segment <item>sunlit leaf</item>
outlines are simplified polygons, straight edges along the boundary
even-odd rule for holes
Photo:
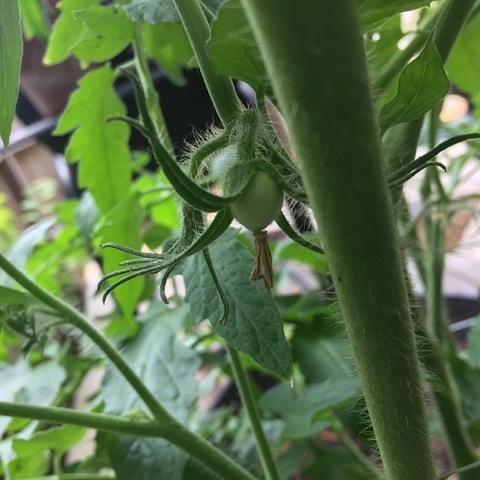
[[[257,91],[269,87],[269,82],[264,64],[251,29],[239,0],[228,0],[221,6],[217,17],[212,26],[212,36],[208,44],[208,51],[218,73],[244,81]]]
[[[368,31],[386,21],[393,16],[402,12],[413,10],[422,7],[430,5],[433,0],[397,0],[385,2],[384,0],[359,0],[357,3],[361,24],[364,31]]]
[[[441,100],[449,91],[450,83],[443,69],[442,59],[434,43],[433,35],[431,35],[424,49],[418,57],[406,66],[399,78],[397,95],[380,110],[379,119],[382,132],[384,132],[393,125],[414,120],[425,114]]]
[[[70,56],[71,51],[73,47],[82,41],[93,36],[93,32],[82,22],[75,18],[74,12],[99,4],[99,0],[63,0],[56,5],[61,13],[55,22],[52,31],[44,58],[44,64],[51,65],[60,63]]]
[[[144,24],[142,30],[144,37],[144,42],[147,55],[156,61],[168,75],[173,82],[178,85],[186,84],[181,71],[181,67],[188,67],[193,57],[193,52],[188,38],[182,25],[174,23],[163,23],[156,25]]]
[[[143,20],[151,24],[156,24],[170,22],[180,23],[180,19],[175,7],[173,0],[164,0],[160,1],[156,0],[131,0],[129,4],[124,6],[125,10],[130,18],[135,21]],[[215,14],[222,0],[202,0],[201,3],[208,18]]]
[[[22,20],[24,36],[28,39],[32,39],[33,37],[37,37],[45,41],[48,39],[49,34],[49,30],[47,22],[45,9],[42,0],[19,0],[19,6]]]
[[[477,117],[479,115],[480,99],[480,13],[477,13],[468,23],[460,35],[453,48],[448,60],[446,67],[453,84],[464,92],[472,95],[472,99],[477,108],[474,111]]]
[[[88,73],[80,80],[78,89],[73,93],[56,129],[54,134],[63,135],[74,130],[66,151],[66,157],[71,162],[79,162],[78,182],[80,187],[87,188],[94,198],[100,212],[105,213],[129,193],[131,173],[130,164],[130,155],[128,147],[129,128],[124,122],[113,122],[105,123],[108,117],[125,114],[126,108],[114,91],[113,86],[115,75],[112,69],[108,67],[102,67]]]

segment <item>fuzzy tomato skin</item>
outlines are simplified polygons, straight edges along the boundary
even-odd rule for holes
[[[259,232],[263,230],[278,217],[283,203],[283,191],[278,185],[270,176],[263,172],[257,172],[248,184],[243,192],[230,206],[232,214],[237,221],[253,232]]]

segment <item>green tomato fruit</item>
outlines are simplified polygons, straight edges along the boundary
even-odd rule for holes
[[[283,191],[278,185],[270,176],[263,172],[257,172],[250,181],[242,193],[230,206],[232,214],[237,221],[253,232],[258,232],[264,229],[278,217],[283,203]]]

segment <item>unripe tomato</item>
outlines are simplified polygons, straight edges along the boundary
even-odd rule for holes
[[[232,214],[237,221],[253,232],[259,232],[264,229],[278,217],[283,203],[283,191],[269,175],[263,172],[256,172],[243,191],[243,192],[230,206]],[[221,185],[229,169],[234,166],[237,160],[237,153],[235,145],[231,145],[217,154],[210,165],[211,173],[218,178]]]
[[[270,176],[263,172],[257,172],[250,181],[243,192],[230,206],[231,211],[235,219],[245,227],[253,232],[259,232],[263,230],[278,217],[283,203],[283,191]]]

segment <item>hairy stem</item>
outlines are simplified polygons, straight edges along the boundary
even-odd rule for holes
[[[427,254],[427,264],[422,269],[425,273],[427,301],[430,312],[428,322],[430,328],[424,332],[425,342],[428,347],[428,354],[422,356],[422,361],[443,384],[443,389],[434,389],[435,398],[441,415],[449,446],[457,468],[477,461],[478,457],[473,450],[471,439],[465,427],[460,398],[455,380],[443,355],[448,348],[448,334],[441,311],[442,307],[441,275],[443,268],[443,257],[440,259],[439,242],[442,242],[441,249],[442,257],[444,253],[443,235],[439,229],[439,219],[426,219],[427,244],[431,247],[435,243],[434,251]],[[388,168],[396,169],[413,161],[423,121],[423,117],[408,123],[395,126],[384,136],[384,144]],[[435,42],[440,54],[445,62],[475,3],[475,0],[449,0],[442,12],[435,33]],[[471,480],[480,476],[479,467],[460,472],[460,480]],[[423,187],[422,197],[427,198],[430,194],[432,185],[427,181]],[[447,341],[440,349],[439,338]],[[393,192],[397,199],[401,196],[401,191]],[[433,183],[438,184],[435,178]]]
[[[388,480],[418,479],[431,480],[436,478],[431,451],[421,388],[418,361],[399,246],[383,161],[375,112],[371,96],[361,34],[354,0],[281,2],[277,0],[242,0],[260,44],[274,88],[289,129],[305,182],[309,198],[322,234],[322,239],[348,332],[354,351],[367,405]]]
[[[199,0],[174,0],[175,5],[187,34],[196,58],[205,83],[216,110],[224,126],[227,126],[238,113],[240,103],[237,96],[232,82],[229,78],[217,75],[214,67],[209,57],[207,50],[207,42],[210,36],[210,28],[206,17],[200,5]]]
[[[142,33],[142,26],[138,22],[135,27],[135,35],[133,44],[134,54],[134,59],[136,70],[146,96],[147,105],[154,124],[155,132],[165,149],[172,155],[174,151],[173,146],[169,135],[167,129],[164,117],[160,107],[160,102],[158,94],[153,83],[148,65],[148,61]]]
[[[57,423],[62,423],[80,426],[118,434],[133,435],[143,437],[163,437],[163,430],[161,425],[155,422],[151,422],[143,421],[97,413],[92,413],[80,412],[72,409],[59,407],[41,407],[28,404],[24,404],[5,402],[0,402],[0,415]]]
[[[0,267],[13,279],[38,299],[61,315],[68,322],[87,335],[105,354],[130,384],[147,406],[157,422],[157,427],[163,438],[176,445],[218,474],[223,478],[231,478],[237,480],[253,480],[252,476],[230,458],[203,438],[190,430],[171,416],[155,397],[126,361],[107,339],[89,323],[87,319],[72,307],[42,288],[14,266],[4,255],[0,253]],[[11,410],[4,415],[13,414]]]
[[[279,480],[279,476],[275,462],[270,448],[267,441],[261,424],[260,417],[250,382],[242,365],[238,352],[227,344],[227,348],[236,385],[239,391],[242,402],[248,417],[253,431],[266,480]]]

